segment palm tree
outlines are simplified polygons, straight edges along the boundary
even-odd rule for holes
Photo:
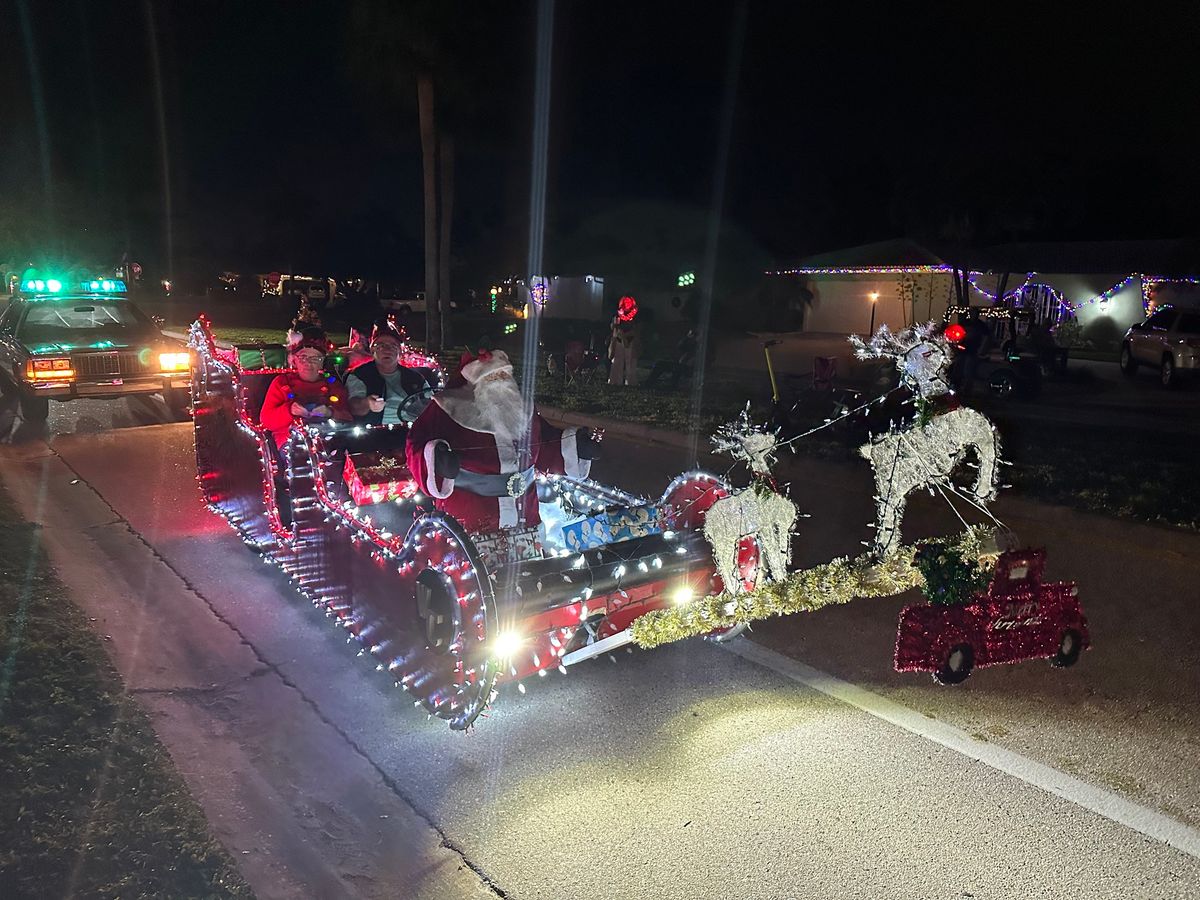
[[[450,253],[454,190],[454,141],[447,125],[446,107],[466,93],[458,77],[464,68],[453,63],[461,54],[464,31],[471,32],[471,19],[453,4],[431,0],[410,0],[402,4],[380,0],[356,0],[350,18],[350,54],[354,68],[376,98],[393,107],[408,107],[415,93],[421,145],[424,205],[424,253],[427,349],[435,352],[450,344]]]

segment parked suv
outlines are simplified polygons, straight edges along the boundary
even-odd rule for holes
[[[1132,376],[1140,365],[1151,366],[1159,372],[1160,380],[1165,388],[1176,387],[1183,373],[1193,373],[1200,368],[1200,310],[1168,308],[1158,309],[1144,321],[1133,325],[1127,332],[1121,345],[1120,362],[1122,372]]]

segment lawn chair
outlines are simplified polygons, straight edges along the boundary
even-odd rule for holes
[[[564,374],[567,384],[590,384],[599,372],[602,379],[607,379],[607,369],[605,360],[594,350],[586,347],[582,341],[572,340],[567,343],[564,353],[563,362]]]

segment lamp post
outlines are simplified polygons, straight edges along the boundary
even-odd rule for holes
[[[874,291],[868,294],[871,305],[871,311],[870,326],[868,336],[872,336],[874,333],[874,325],[876,308],[876,304],[879,297],[879,293]]]

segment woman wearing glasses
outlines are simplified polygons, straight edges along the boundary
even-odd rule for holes
[[[337,377],[323,370],[326,354],[333,347],[321,328],[307,327],[298,332],[289,332],[289,355],[292,371],[278,375],[268,389],[260,414],[260,424],[273,434],[277,448],[282,451],[294,422],[352,421],[344,387]]]

